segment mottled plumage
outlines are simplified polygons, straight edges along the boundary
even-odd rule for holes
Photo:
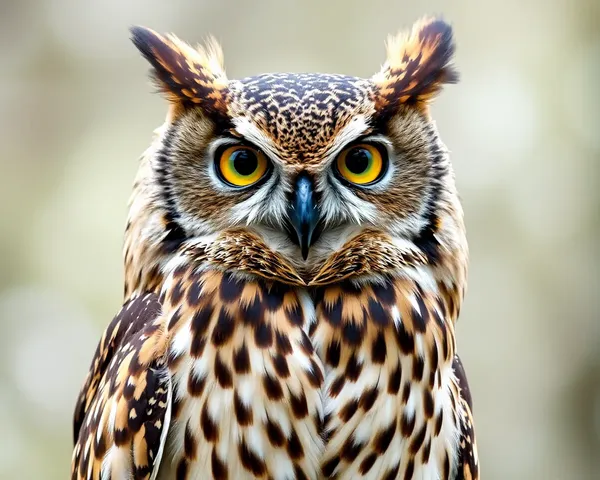
[[[125,237],[125,304],[103,335],[76,406],[72,479],[325,479],[436,479],[477,480],[479,476],[471,397],[463,365],[456,353],[455,328],[466,285],[468,251],[463,220],[448,154],[430,117],[429,104],[444,84],[458,79],[451,62],[454,48],[450,26],[440,20],[426,19],[388,42],[388,57],[380,72],[369,79],[327,74],[266,74],[239,80],[227,80],[218,45],[195,49],[175,38],[138,27],[132,29],[132,40],[152,66],[156,82],[170,103],[168,117],[142,158],[133,191]]]

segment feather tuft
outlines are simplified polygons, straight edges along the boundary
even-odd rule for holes
[[[458,79],[458,74],[453,65],[455,46],[453,38],[452,27],[441,19],[425,18],[415,24],[410,32],[402,32],[394,36],[389,37],[387,43],[387,59],[381,70],[371,78],[377,87],[376,102],[379,109],[396,109],[400,104],[413,103],[426,103],[432,100],[439,92],[443,84],[456,83]]]
[[[209,38],[204,46],[194,48],[181,40],[173,34],[161,35],[145,27],[136,26],[131,28],[131,40],[141,53],[152,66],[152,75],[160,90],[175,107],[199,106],[209,114],[218,114],[225,115],[227,110],[228,81],[224,70],[222,49],[213,37]]]

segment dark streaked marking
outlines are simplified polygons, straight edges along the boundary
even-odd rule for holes
[[[317,327],[317,323],[318,322],[314,321],[310,323],[308,333],[309,337],[313,337]]]
[[[277,401],[283,398],[283,391],[278,379],[274,378],[268,373],[263,377],[263,385],[268,398],[273,401]]]
[[[401,365],[400,361],[398,360],[397,366],[390,374],[388,382],[388,386],[387,390],[389,394],[394,395],[398,394],[401,382],[401,378],[402,374]]]
[[[96,459],[103,460],[105,454],[107,450],[107,446],[106,437],[104,433],[99,437],[95,436],[94,441],[94,455]]]
[[[290,341],[285,334],[277,330],[275,336],[277,351],[284,356],[290,353],[292,353],[293,349]]]
[[[343,422],[347,422],[353,417],[357,410],[359,405],[359,400],[355,398],[349,401],[339,412],[339,417]]]
[[[396,480],[400,469],[400,465],[398,464],[395,466],[388,470],[384,477],[382,477],[382,480]]]
[[[285,437],[283,432],[280,426],[269,418],[267,418],[266,429],[267,433],[270,443],[274,446],[279,447],[283,446],[285,441]]]
[[[287,449],[288,453],[292,459],[296,460],[300,459],[304,457],[304,451],[297,434],[295,430],[292,430],[290,437],[287,442]]]
[[[357,442],[353,435],[347,439],[342,448],[341,454],[341,458],[346,460],[351,461],[355,460],[360,453],[363,448],[364,448],[364,444],[360,442]]]
[[[266,309],[272,312],[276,312],[282,306],[285,293],[289,290],[285,285],[277,283],[278,284],[274,284],[269,288],[263,287],[263,300],[265,304]]]
[[[200,418],[200,423],[205,439],[210,442],[216,442],[218,439],[218,427],[214,421],[213,421],[208,412],[208,406],[206,402],[203,406],[202,411]]]
[[[362,408],[366,412],[370,410],[373,406],[378,396],[378,391],[376,385],[371,388],[363,391],[360,397],[359,404],[360,408]]]
[[[191,328],[193,335],[203,335],[206,333],[211,318],[214,310],[212,304],[208,303],[202,306],[197,310],[195,312],[192,318],[191,324]]]
[[[292,409],[294,415],[296,419],[302,419],[308,415],[308,406],[307,402],[306,397],[302,390],[299,397],[290,392],[290,402]]]
[[[273,332],[271,326],[263,322],[262,322],[255,326],[254,337],[256,344],[259,348],[267,348],[271,346],[273,342]]]
[[[183,296],[183,288],[181,282],[182,281],[176,281],[170,292],[170,301],[172,305],[178,305],[180,302]]]
[[[415,425],[415,415],[407,416],[405,411],[402,415],[400,423],[400,430],[404,438],[409,438],[412,433],[414,429]]]
[[[412,368],[412,377],[414,381],[419,382],[423,379],[424,369],[424,362],[423,358],[417,355],[413,357]]]
[[[315,388],[319,389],[323,382],[324,378],[321,369],[315,360],[311,357],[311,368],[305,371],[307,377],[311,385]]]
[[[443,479],[445,480],[449,480],[450,478],[450,462],[449,458],[448,453],[446,450],[444,454],[443,475]]]
[[[443,410],[440,410],[439,414],[437,415],[434,432],[434,436],[436,436],[436,437],[440,434],[442,426],[444,414]]]
[[[394,421],[384,430],[378,433],[374,440],[374,447],[375,451],[381,455],[386,452],[395,434],[396,428],[396,422]]]
[[[114,439],[115,445],[120,447],[124,445],[130,441],[132,432],[129,428],[123,429],[115,428],[114,435]]]
[[[435,386],[436,372],[435,368],[431,368],[428,380],[428,387],[432,390]]]
[[[211,469],[214,480],[228,480],[228,470],[225,462],[219,458],[215,448],[213,448],[211,456]]]
[[[252,473],[257,476],[262,476],[266,471],[266,467],[264,463],[248,446],[243,439],[238,446],[238,451],[240,459],[244,468]]]
[[[427,423],[424,423],[420,430],[419,430],[417,434],[412,440],[409,447],[409,451],[414,455],[420,450],[423,444],[426,435],[427,427]]]
[[[185,480],[187,479],[188,471],[188,463],[186,459],[185,458],[181,458],[177,465],[176,472],[176,480]]]
[[[181,317],[180,308],[179,306],[171,315],[171,317],[168,324],[167,330],[170,331],[174,329],[174,328],[178,323]]]
[[[217,353],[215,357],[214,366],[214,373],[216,378],[218,382],[222,388],[231,388],[233,385],[232,373],[228,366],[221,360],[221,356]]]
[[[404,480],[413,480],[414,470],[414,459],[410,458],[407,463],[407,464],[404,475]]]
[[[402,395],[402,400],[403,404],[406,404],[408,401],[410,396],[411,390],[411,386],[410,382],[408,382],[404,385]]]
[[[339,296],[336,301],[332,305],[328,302],[323,302],[323,312],[325,316],[327,321],[334,326],[338,326],[341,325],[342,305],[342,300]]]
[[[234,409],[235,415],[239,425],[243,426],[247,426],[253,424],[253,417],[252,410],[244,404],[236,391],[234,394]]]
[[[431,439],[428,439],[424,446],[422,450],[422,463],[427,464],[429,460],[431,449]]]
[[[290,377],[290,372],[287,361],[285,357],[278,352],[273,358],[273,364],[276,372],[279,377],[283,379]]]
[[[384,364],[387,352],[385,338],[383,331],[379,331],[373,343],[372,348],[372,360],[374,364]]]
[[[248,305],[243,304],[241,310],[241,319],[244,324],[252,326],[253,325],[259,325],[262,321],[264,312],[263,305],[259,299],[257,295]]]
[[[368,304],[371,319],[375,324],[382,325],[387,325],[389,321],[389,318],[386,312],[382,306],[376,299],[370,298]]]
[[[430,362],[432,370],[435,370],[438,366],[439,360],[439,356],[437,344],[438,343],[434,342],[431,349],[431,357]]]
[[[295,480],[308,480],[308,478],[300,466],[296,465],[294,467]]]
[[[400,321],[395,330],[396,338],[399,346],[402,352],[406,355],[414,353],[414,340],[413,335],[404,328],[404,323]]]
[[[234,320],[230,314],[223,308],[219,312],[218,320],[213,330],[212,337],[212,342],[216,347],[221,346],[231,339],[233,335],[235,328]]]
[[[187,459],[192,460],[196,459],[197,451],[197,441],[193,433],[188,420],[186,424],[184,436],[184,452]]]
[[[345,379],[342,375],[333,381],[329,388],[329,394],[333,397],[337,397],[343,387],[345,383]]]
[[[419,294],[415,294],[416,299],[420,312],[413,308],[412,312],[413,324],[416,331],[423,333],[426,331],[426,327],[429,320],[429,313],[421,295]]]
[[[434,404],[432,392],[428,389],[427,388],[423,390],[423,406],[426,419],[430,419],[433,415],[434,409]]]
[[[239,374],[250,373],[251,369],[249,354],[247,346],[245,342],[233,353],[233,363],[235,372]]]
[[[303,331],[301,331],[301,337],[300,346],[304,352],[305,353],[310,356],[314,353],[314,349],[311,341],[307,334]]]
[[[201,291],[202,287],[200,282],[196,280],[191,283],[186,293],[187,301],[190,307],[195,307],[199,304],[200,296]]]
[[[376,283],[371,286],[374,294],[381,303],[390,306],[395,304],[396,298],[394,289],[394,285],[390,282],[386,281],[383,285]]]
[[[206,376],[205,374],[198,376],[192,371],[188,376],[187,389],[189,394],[193,397],[197,397],[201,396],[204,390],[206,383]]]
[[[340,461],[340,457],[336,455],[329,460],[323,465],[322,470],[323,475],[327,478],[327,477],[331,477],[336,469]]]
[[[220,290],[220,295],[222,300],[227,303],[233,302],[239,299],[242,293],[244,285],[240,282],[236,281],[231,274],[224,274],[221,281]]]
[[[363,475],[367,474],[370,470],[374,464],[377,459],[377,454],[373,452],[372,452],[364,458],[359,467],[359,472]]]
[[[353,346],[358,346],[362,343],[364,330],[364,325],[360,325],[352,321],[353,322],[348,322],[344,325],[342,330],[343,336],[347,343]]]
[[[346,366],[345,373],[346,377],[350,380],[355,381],[357,380],[363,368],[363,364],[358,362],[356,354],[353,352],[350,357]]]
[[[330,342],[327,348],[326,353],[326,363],[332,367],[337,368],[339,364],[341,352],[340,347],[340,342],[335,339]]]
[[[287,317],[290,323],[295,326],[303,326],[304,320],[302,309],[298,303],[292,306],[285,309]]]
[[[196,335],[192,337],[190,348],[190,356],[197,358],[201,357],[204,351],[206,344],[206,338]]]

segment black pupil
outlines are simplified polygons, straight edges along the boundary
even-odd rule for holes
[[[255,172],[258,166],[258,159],[255,153],[249,150],[244,149],[234,152],[233,165],[234,169],[242,176],[246,176],[250,175]]]
[[[368,167],[370,155],[367,149],[361,148],[356,148],[347,153],[346,160],[345,159],[346,166],[349,171],[354,174],[363,174]]]

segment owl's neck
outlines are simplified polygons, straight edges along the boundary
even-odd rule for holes
[[[128,223],[125,244],[125,298],[147,291],[158,292],[166,274],[181,263],[192,262],[203,268],[211,268],[248,277],[256,277],[295,286],[308,287],[321,287],[349,281],[358,285],[379,282],[387,278],[402,277],[413,282],[423,290],[435,292],[448,307],[448,318],[457,319],[466,284],[467,260],[466,244],[456,243],[451,246],[443,243],[445,237],[451,236],[451,232],[440,231],[437,237],[442,241],[436,246],[435,253],[413,242],[393,240],[386,234],[374,230],[366,229],[349,240],[317,269],[309,273],[298,270],[286,257],[270,249],[259,235],[245,229],[233,229],[225,231],[218,235],[190,239],[181,244],[174,252],[165,246],[165,226],[160,213],[149,205],[144,208],[131,208],[138,215]]]

